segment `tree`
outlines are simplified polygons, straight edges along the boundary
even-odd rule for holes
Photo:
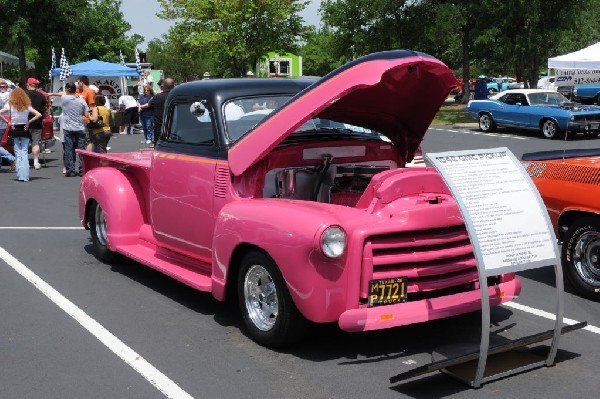
[[[170,35],[163,35],[163,40],[159,39],[155,39],[149,42],[147,52],[148,60],[152,62],[156,68],[164,70],[165,74],[173,78],[178,82],[183,82],[196,79],[205,71],[214,71],[214,65],[212,60],[204,56],[196,47],[180,41],[170,38]],[[179,37],[176,33],[173,37]],[[177,53],[176,57],[172,56]]]
[[[184,44],[214,61],[216,74],[226,77],[237,76],[245,76],[247,69],[256,65],[258,59],[268,51],[281,50],[293,52],[296,48],[298,41],[302,39],[308,29],[302,25],[302,19],[297,13],[306,7],[305,1],[295,0],[159,0],[163,11],[159,16],[175,22],[174,26],[169,32],[169,42]]]
[[[36,64],[36,75],[46,77],[50,64],[52,47],[57,47],[59,56],[61,47],[65,49],[70,63],[86,60],[92,55],[107,61],[119,61],[119,50],[133,55],[136,45],[142,42],[143,38],[137,34],[127,38],[125,34],[131,26],[126,22],[120,10],[121,0],[0,0],[0,9],[3,17],[0,26],[3,50],[16,53],[19,58],[20,81],[24,83],[27,76],[25,59],[32,61]]]
[[[428,53],[440,59],[461,75],[465,83],[463,101],[468,101],[468,82],[473,69],[487,75],[498,75],[513,74],[518,77],[526,76],[532,84],[537,81],[538,73],[550,56],[581,48],[599,39],[600,0],[574,0],[569,3],[569,11],[564,13],[564,3],[557,0],[427,0],[414,1],[376,0],[366,3],[355,0],[325,0],[322,4],[323,20],[332,37],[329,50],[335,60],[349,60],[371,52],[397,48],[408,48]],[[305,49],[315,49],[309,42]]]
[[[303,75],[324,76],[332,70],[342,65],[340,58],[336,59],[331,49],[336,46],[336,36],[328,27],[324,27],[318,31],[311,27],[311,30],[307,37],[306,44],[300,48],[300,53],[303,57]]]
[[[124,20],[124,16],[120,8],[123,0],[88,0],[89,7],[87,7],[81,11],[80,17],[84,23],[80,34],[85,34],[86,40],[82,46],[78,49],[74,58],[75,61],[82,61],[93,58],[99,59],[103,61],[118,63],[119,61],[120,51],[124,56],[125,60],[131,62],[135,61],[135,49],[144,39],[141,35],[135,34],[128,36],[125,33],[131,29],[131,25]]]

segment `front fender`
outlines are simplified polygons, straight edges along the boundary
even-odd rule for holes
[[[317,246],[324,228],[333,225],[344,227],[341,222],[349,217],[348,213],[366,214],[364,212],[351,208],[339,206],[324,207],[307,201],[263,200],[252,199],[229,204],[221,210],[216,225],[213,257],[213,282],[222,287],[219,293],[218,288],[212,293],[218,298],[224,295],[224,284],[235,280],[236,276],[228,276],[229,272],[232,268],[232,255],[237,248],[243,245],[250,245],[264,250],[277,264],[287,285],[293,300],[300,311],[307,319],[317,322],[335,321],[345,308],[345,284],[349,270],[347,263],[347,254],[338,259],[333,260],[325,257]]]
[[[82,225],[89,230],[88,219],[92,201],[96,201],[104,210],[107,228],[108,249],[115,250],[118,245],[136,244],[140,228],[144,223],[145,198],[136,180],[130,174],[112,167],[99,167],[87,172],[82,179],[80,186],[79,199],[79,211]]]

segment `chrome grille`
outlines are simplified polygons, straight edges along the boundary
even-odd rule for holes
[[[600,120],[600,114],[595,114],[577,115],[573,115],[574,119],[573,120],[577,122],[599,122]]]
[[[451,289],[459,292],[473,290],[478,279],[476,264],[468,234],[464,225],[451,227],[421,231],[416,231],[375,236],[369,237],[365,244],[363,260],[363,274],[361,282],[361,298],[366,298],[369,280],[398,277],[408,277],[408,300],[411,301],[411,294],[419,294],[419,298],[445,295]]]

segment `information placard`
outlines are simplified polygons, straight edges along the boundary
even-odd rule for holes
[[[496,148],[425,154],[427,158],[443,177],[458,204],[466,224],[480,269],[485,270],[487,275],[516,271],[557,264],[558,260],[558,249],[555,236],[544,204],[534,185],[524,169],[508,148]]]

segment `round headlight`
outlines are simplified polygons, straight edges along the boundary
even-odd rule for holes
[[[340,227],[334,226],[326,229],[323,233],[321,239],[321,249],[324,255],[330,258],[335,258],[339,257],[344,254],[346,245],[346,234]]]

